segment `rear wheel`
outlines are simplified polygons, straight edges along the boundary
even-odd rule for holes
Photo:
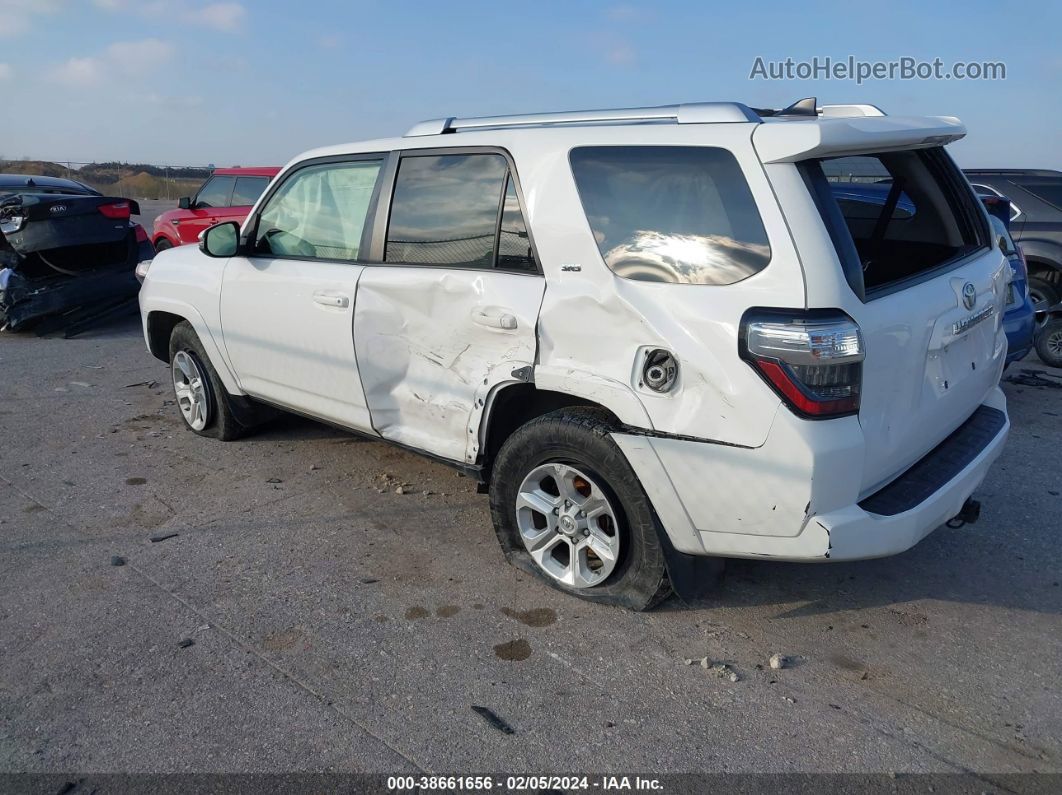
[[[645,611],[661,601],[671,593],[655,514],[633,470],[609,435],[613,429],[605,411],[579,407],[559,410],[535,419],[513,432],[498,453],[491,475],[491,509],[495,528],[508,560],[559,590],[590,600]]]
[[[1062,318],[1056,318],[1049,321],[1037,331],[1035,344],[1038,355],[1044,363],[1057,368],[1062,368]]]

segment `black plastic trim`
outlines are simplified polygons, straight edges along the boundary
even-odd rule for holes
[[[999,434],[1006,425],[1007,419],[1004,412],[983,404],[961,425],[942,442],[892,482],[859,502],[859,506],[869,513],[884,516],[893,516],[915,508],[929,498],[970,464]]]

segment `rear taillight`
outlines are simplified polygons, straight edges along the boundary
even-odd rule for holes
[[[143,227],[136,223],[135,228],[135,238],[138,243],[143,242],[147,242],[149,239],[147,234]]]
[[[1022,301],[1027,300],[1029,295],[1028,270],[1027,261],[1021,246],[1019,244],[1015,244],[1015,248],[1017,252],[1020,263],[1020,277],[1024,282],[1024,295],[1020,297]]]
[[[739,352],[796,413],[807,418],[828,418],[856,413],[859,409],[862,368],[865,352],[859,326],[844,313],[828,311],[751,310],[742,320]]]
[[[126,219],[130,218],[131,212],[129,202],[114,202],[112,203],[99,205],[97,210],[106,217],[114,219]]]

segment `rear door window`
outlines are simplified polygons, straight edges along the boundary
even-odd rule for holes
[[[582,147],[571,150],[570,161],[583,208],[604,261],[618,276],[634,280],[691,284],[729,285],[765,269],[771,257],[770,245],[752,193],[732,152],[720,148],[708,147],[624,146],[616,147]]]
[[[874,291],[954,262],[984,247],[988,240],[982,213],[964,179],[940,146],[935,148],[806,161],[800,166],[836,245],[850,283],[859,295],[872,295]],[[817,189],[817,183],[828,185],[828,190]]]
[[[419,155],[403,157],[400,163],[392,200],[385,252],[386,262],[459,267],[493,268],[495,260],[495,249],[502,195],[508,172],[507,160],[501,154],[455,154],[451,155]]]
[[[202,187],[197,195],[195,204],[196,208],[222,208],[230,206],[230,199],[235,183],[235,178],[231,176],[217,176],[211,178]]]
[[[237,177],[231,200],[231,206],[237,207],[252,206],[258,199],[267,187],[269,181],[268,177]]]

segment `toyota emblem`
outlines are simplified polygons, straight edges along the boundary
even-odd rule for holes
[[[973,309],[976,302],[976,286],[972,283],[968,282],[964,284],[962,291],[962,298],[964,306],[968,310]]]

